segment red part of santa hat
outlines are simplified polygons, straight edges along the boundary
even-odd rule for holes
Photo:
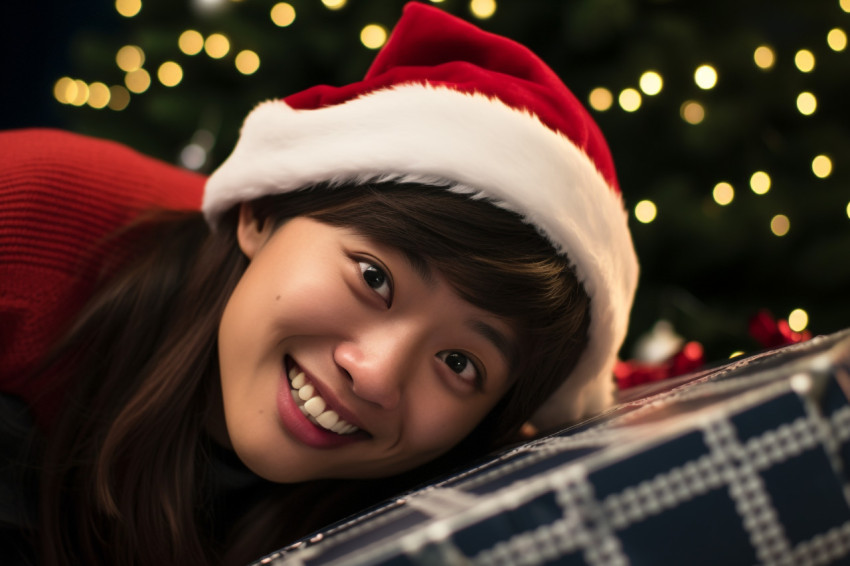
[[[595,122],[552,70],[528,49],[514,41],[484,31],[429,5],[409,3],[392,34],[362,81],[340,87],[320,85],[285,98],[260,104],[247,117],[234,151],[207,182],[203,210],[213,227],[222,213],[240,202],[296,190],[322,182],[367,182],[391,178],[451,186],[452,190],[483,197],[522,216],[569,258],[592,301],[589,344],[569,378],[535,415],[534,423],[542,427],[554,426],[597,412],[611,403],[614,388],[613,367],[625,334],[637,281],[638,267],[610,151]]]

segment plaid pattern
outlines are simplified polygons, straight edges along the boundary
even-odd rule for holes
[[[731,362],[718,368],[630,392],[620,405],[591,421],[504,451],[464,471],[393,500],[266,557],[255,564],[294,565],[378,564],[390,566],[432,564],[515,565],[563,564],[568,565],[801,565],[850,564],[850,408],[845,391],[850,391],[850,330],[809,342]]]

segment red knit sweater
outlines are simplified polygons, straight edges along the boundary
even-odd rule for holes
[[[80,273],[79,266],[93,246],[147,208],[199,209],[204,181],[203,177],[139,154],[119,144],[54,130],[24,130],[0,133],[0,391],[21,397],[29,404],[38,423],[47,426],[62,403],[66,385],[47,378],[34,379],[31,374],[52,344],[89,297],[96,273]]]

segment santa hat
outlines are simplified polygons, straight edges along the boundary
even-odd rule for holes
[[[261,103],[248,115],[233,153],[208,180],[202,210],[213,227],[223,212],[240,202],[299,189],[322,182],[367,182],[392,176],[453,184],[521,215],[552,243],[556,250],[567,255],[590,298],[589,344],[569,377],[535,415],[533,423],[546,429],[597,412],[611,403],[614,389],[613,366],[625,335],[637,280],[638,266],[609,149],[593,119],[551,69],[525,47],[424,4],[409,3],[389,39],[362,81],[341,87],[317,86],[283,99]]]

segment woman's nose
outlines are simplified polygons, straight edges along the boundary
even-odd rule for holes
[[[347,373],[351,380],[353,392],[359,397],[386,409],[392,409],[398,406],[401,400],[408,374],[412,369],[414,353],[414,339],[386,330],[356,340],[341,342],[335,347],[334,356],[336,364]]]

